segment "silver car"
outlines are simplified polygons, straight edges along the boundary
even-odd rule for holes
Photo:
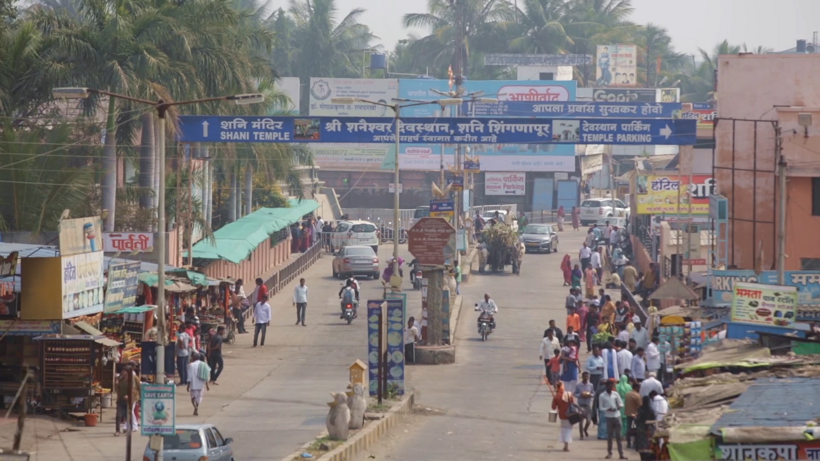
[[[559,238],[552,225],[548,224],[528,224],[524,230],[521,239],[525,246],[526,252],[542,252],[550,253],[558,250]]]
[[[376,280],[380,276],[379,265],[379,260],[376,254],[370,246],[362,245],[346,246],[338,251],[332,262],[332,271],[334,277],[345,278],[351,275],[369,276]]]
[[[167,461],[198,461],[202,460],[215,461],[235,461],[234,454],[231,446],[233,439],[229,437],[225,439],[215,426],[208,424],[177,424],[175,434],[164,437],[163,454],[163,459]],[[154,451],[150,449],[150,445],[146,447],[143,459],[151,460],[155,458]]]

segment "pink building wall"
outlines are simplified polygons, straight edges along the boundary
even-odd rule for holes
[[[783,123],[783,151],[788,162],[797,167],[809,157],[807,152],[800,153],[801,147],[788,140],[787,126],[797,119],[776,106],[797,106],[820,107],[820,86],[813,84],[814,76],[820,74],[820,55],[791,55],[767,54],[720,56],[718,60],[718,122],[716,128],[715,176],[719,193],[729,198],[730,223],[729,238],[729,264],[742,269],[753,269],[763,253],[762,268],[767,269],[773,268],[777,258],[776,236],[777,232],[776,148],[774,122]],[[787,250],[794,241],[794,250],[787,261],[787,269],[800,269],[799,258],[811,253],[820,253],[820,245],[805,247],[801,243],[809,240],[809,233],[814,226],[804,226],[793,222],[791,216],[809,219],[797,206],[804,207],[807,199],[811,211],[811,180],[807,180],[808,190],[804,181],[789,182],[787,216]],[[814,154],[814,161],[820,160],[820,155]],[[820,129],[820,117],[815,118]]]

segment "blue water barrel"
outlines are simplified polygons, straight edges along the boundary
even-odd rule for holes
[[[370,69],[386,69],[386,54],[380,54],[372,53],[370,56]]]

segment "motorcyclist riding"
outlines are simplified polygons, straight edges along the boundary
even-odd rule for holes
[[[415,258],[409,263],[409,265],[411,269],[410,278],[411,278],[411,282],[415,283],[416,272],[418,271],[418,266],[421,266],[420,265],[419,261]]]
[[[488,318],[490,322],[490,334],[496,328],[496,324],[494,319],[494,315],[498,312],[498,307],[494,301],[490,298],[489,294],[484,294],[484,301],[476,304],[475,310],[481,312],[477,320],[477,325],[481,326],[480,325],[482,318]]]
[[[359,293],[357,283],[352,277],[346,281],[345,286],[339,291],[339,298],[342,299],[341,308],[341,314],[340,318],[344,319],[345,304],[353,304],[354,319],[356,317],[358,305]]]

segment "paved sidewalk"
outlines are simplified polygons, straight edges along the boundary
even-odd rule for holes
[[[178,387],[177,404],[177,423],[211,423],[217,425],[225,436],[234,438],[235,457],[244,461],[281,459],[324,430],[330,391],[344,391],[347,384],[347,367],[356,359],[367,360],[366,323],[361,316],[349,326],[340,320],[338,293],[342,281],[331,277],[331,255],[326,254],[303,275],[310,290],[306,317],[307,327],[295,326],[296,315],[292,302],[292,292],[298,280],[272,299],[273,318],[264,347],[251,348],[252,334],[238,335],[235,345],[225,345],[225,372],[219,377],[219,385],[206,392],[199,417],[193,417],[189,399],[184,387]],[[27,426],[27,430],[41,437],[31,448],[37,452],[30,459],[37,461],[106,461],[124,458],[126,437],[114,437],[113,409],[107,409],[100,424],[94,428],[79,427],[75,432],[48,432],[44,425]],[[382,298],[381,282],[369,280],[362,283],[361,300]],[[133,440],[132,460],[141,460],[148,439],[137,435]],[[407,274],[403,288],[407,290],[409,306],[420,306],[420,292],[413,291]],[[381,246],[380,257],[383,266],[390,253],[390,246]],[[402,257],[409,257],[403,245]]]

